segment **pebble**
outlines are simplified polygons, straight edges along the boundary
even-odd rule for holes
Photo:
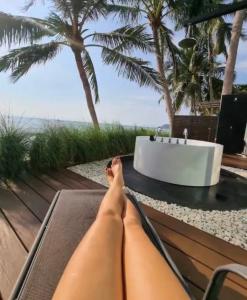
[[[236,211],[235,210],[229,211],[220,211],[216,210],[212,211],[205,211],[198,209],[193,209],[186,207],[182,207],[175,204],[168,204],[167,202],[154,199],[129,189],[130,192],[135,195],[138,201],[140,201],[160,211],[211,234],[216,236],[224,240],[247,250],[247,209],[243,209]],[[105,175],[105,168],[110,159],[92,162],[75,166],[68,168],[72,171],[108,187],[108,184]],[[228,167],[222,167],[228,170],[236,173],[247,178],[247,171]]]

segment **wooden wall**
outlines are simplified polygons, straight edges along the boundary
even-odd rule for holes
[[[188,138],[191,139],[202,140],[206,141],[215,142],[216,135],[217,131],[217,127],[218,117],[216,116],[175,116],[174,118],[173,137],[184,138],[183,134],[184,128],[188,128]]]

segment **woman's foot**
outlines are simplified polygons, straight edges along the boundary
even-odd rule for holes
[[[112,161],[111,168],[107,168],[106,170],[106,174],[108,181],[109,185],[110,185],[114,182],[122,187],[124,186],[124,180],[123,176],[122,163],[120,159],[121,158],[116,157],[112,159]]]
[[[114,179],[114,176],[112,172],[111,168],[106,168],[106,174],[107,180],[109,185],[111,185]]]

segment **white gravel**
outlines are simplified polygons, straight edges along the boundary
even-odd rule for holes
[[[241,247],[247,250],[247,209],[242,209],[237,211],[231,210],[233,211],[206,211],[199,209],[193,209],[179,206],[175,204],[169,204],[164,201],[159,201],[134,191],[130,190],[136,197],[140,201],[158,210],[209,233],[225,240],[233,244]],[[104,174],[106,165],[110,158],[105,160],[92,162],[71,167],[69,169],[81,175],[106,186],[108,185]],[[225,167],[224,168],[237,173],[247,178],[247,171]]]
[[[235,173],[243,177],[247,178],[247,170],[235,168],[226,166],[222,166],[222,169],[224,169]]]

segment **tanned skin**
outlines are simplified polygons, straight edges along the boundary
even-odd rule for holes
[[[151,242],[143,230],[138,213],[132,203],[128,199],[123,191],[124,183],[121,160],[114,157],[111,167],[106,170],[106,174],[109,184],[109,188],[104,197],[100,206],[96,219],[80,243],[69,261],[53,296],[53,300],[63,300],[67,299],[74,300],[151,300],[188,300],[189,298],[175,275],[169,266]]]

